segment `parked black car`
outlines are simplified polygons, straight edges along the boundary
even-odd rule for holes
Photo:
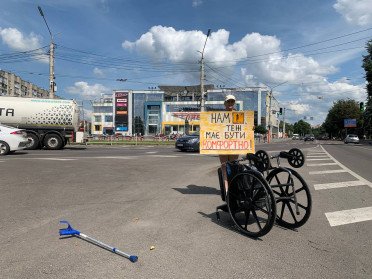
[[[200,137],[198,133],[194,133],[196,134],[185,135],[177,139],[175,146],[175,147],[181,151],[199,151]]]
[[[304,141],[314,141],[315,139],[314,135],[312,134],[306,134],[304,138]]]

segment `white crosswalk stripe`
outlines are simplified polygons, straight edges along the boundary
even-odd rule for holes
[[[314,184],[314,190],[336,190],[340,188],[354,187],[363,186],[367,186],[372,187],[372,183],[354,172],[342,164],[333,157],[321,146],[323,152],[318,153],[314,152],[308,153],[307,161],[315,161],[307,164],[308,167],[331,166],[338,166],[341,168],[334,170],[325,170],[324,168],[320,171],[309,171],[309,175],[323,174],[327,174],[348,173],[357,179],[356,180],[327,183]],[[331,212],[324,213],[331,227],[338,226],[367,221],[372,221],[372,207],[366,207],[362,208],[351,209]],[[317,163],[319,161],[328,161],[332,161],[333,162]]]
[[[372,220],[372,207],[363,207],[365,208],[361,208],[346,210],[338,211],[325,213],[326,216],[329,222],[330,226],[337,226],[366,221],[368,221]]]
[[[310,175],[321,174],[326,174],[337,173],[348,172],[348,171],[343,169],[339,169],[337,170],[333,170],[317,171],[310,171],[309,173]]]
[[[320,190],[331,189],[348,187],[353,186],[359,186],[364,185],[366,184],[362,182],[364,181],[355,180],[357,181],[352,181],[340,182],[332,183],[314,184],[315,191],[316,190]]]
[[[310,158],[312,159],[307,159],[307,161],[327,161],[328,159],[328,161],[333,159],[327,158]]]
[[[308,167],[319,166],[326,166],[333,165],[337,165],[337,163],[321,163],[317,164],[307,164]]]

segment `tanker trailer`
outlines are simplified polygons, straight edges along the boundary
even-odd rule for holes
[[[0,96],[0,123],[3,124],[26,130],[29,141],[27,149],[45,148],[54,150],[63,148],[76,130],[77,132],[79,121],[79,111],[77,103],[73,100],[51,99],[28,98],[16,97],[8,97]]]

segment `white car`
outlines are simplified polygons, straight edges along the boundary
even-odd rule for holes
[[[352,143],[358,144],[359,142],[359,137],[356,135],[352,134],[348,134],[344,140],[345,144]]]
[[[23,130],[11,127],[4,125],[0,125],[0,156],[2,155],[6,155],[12,152],[26,148],[26,147],[28,143],[27,133]]]

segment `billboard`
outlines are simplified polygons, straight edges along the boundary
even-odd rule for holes
[[[114,117],[115,131],[118,132],[127,132],[128,130],[128,92],[115,92],[114,95],[114,101],[115,99],[114,108]]]
[[[242,154],[253,153],[255,152],[254,139],[254,111],[213,111],[209,112],[200,112],[200,154]]]
[[[344,119],[344,127],[347,128],[353,128],[357,127],[357,123],[356,119]]]

